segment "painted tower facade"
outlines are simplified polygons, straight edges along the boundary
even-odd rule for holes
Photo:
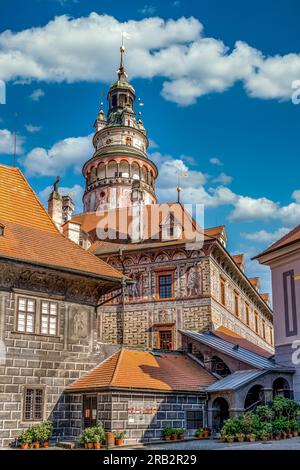
[[[99,210],[113,209],[119,207],[126,207],[137,204],[143,204],[148,205],[156,202],[155,183],[157,176],[157,169],[155,165],[147,156],[148,140],[144,126],[139,113],[137,119],[134,108],[136,96],[134,88],[127,80],[127,75],[123,63],[124,46],[120,47],[121,57],[117,81],[111,85],[107,96],[108,104],[108,112],[106,116],[101,102],[101,108],[94,125],[96,130],[93,140],[95,151],[91,159],[87,161],[83,168],[83,172],[86,182],[86,187],[83,199],[84,207],[84,212],[91,212]]]

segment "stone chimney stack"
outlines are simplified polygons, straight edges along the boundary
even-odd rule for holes
[[[62,197],[62,215],[63,223],[67,222],[67,221],[71,220],[75,206],[70,195],[68,195]]]
[[[58,176],[53,186],[53,190],[50,195],[48,201],[48,212],[50,216],[60,231],[62,230],[62,226],[63,220],[62,214],[63,200],[61,196],[58,191],[58,184],[60,179]]]

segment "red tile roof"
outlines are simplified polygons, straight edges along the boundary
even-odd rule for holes
[[[0,165],[0,222],[4,227],[4,235],[0,237],[0,256],[32,263],[91,275],[95,277],[109,278],[117,283],[123,275],[100,259],[96,257],[62,235],[58,230],[19,169]]]
[[[271,357],[272,355],[270,352],[242,337],[236,333],[224,326],[222,326],[213,331],[216,336],[224,340],[240,346],[264,357]]]
[[[215,377],[208,372],[196,362],[184,354],[178,353],[154,353],[147,351],[122,348],[122,349],[103,362],[67,387],[66,392],[110,388],[137,389],[163,391],[176,391],[199,392],[202,388],[215,382]]]
[[[288,233],[281,238],[275,242],[262,252],[259,255],[255,256],[255,259],[272,252],[277,251],[277,250],[286,246],[300,241],[300,225],[296,227]]]

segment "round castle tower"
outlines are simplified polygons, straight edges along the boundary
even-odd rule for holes
[[[135,92],[133,87],[127,80],[127,76],[123,63],[123,56],[125,49],[121,46],[121,59],[118,74],[118,80],[111,85],[107,96],[108,104],[108,114],[106,118],[103,108],[103,103],[94,125],[96,129],[93,139],[95,151],[91,159],[86,162],[82,170],[86,181],[86,187],[83,199],[85,213],[99,210],[111,209],[139,204],[146,205],[156,203],[155,182],[158,173],[155,165],[147,156],[147,149],[149,144],[144,126],[139,113],[138,120],[134,112]]]

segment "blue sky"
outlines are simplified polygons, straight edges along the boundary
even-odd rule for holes
[[[152,143],[149,153],[159,167],[158,193],[161,201],[176,199],[176,173],[180,167],[187,169],[189,176],[183,182],[183,201],[205,203],[205,226],[225,224],[229,238],[229,250],[234,253],[245,252],[248,259],[298,223],[300,219],[299,137],[300,106],[292,103],[292,83],[300,78],[300,39],[299,30],[300,4],[297,0],[255,1],[214,0],[196,1],[133,1],[129,2],[84,0],[0,0],[0,78],[6,81],[7,105],[0,105],[0,162],[12,164],[13,130],[18,130],[18,163],[43,201],[47,199],[48,188],[58,173],[62,177],[61,187],[71,189],[79,205],[83,183],[80,171],[83,162],[91,156],[90,138],[102,91],[106,93],[110,82],[114,79],[118,63],[118,48],[122,31],[126,31],[126,64],[129,76],[143,102],[143,119]],[[248,262],[248,274],[262,276],[262,290],[270,290],[268,271],[253,262]]]

